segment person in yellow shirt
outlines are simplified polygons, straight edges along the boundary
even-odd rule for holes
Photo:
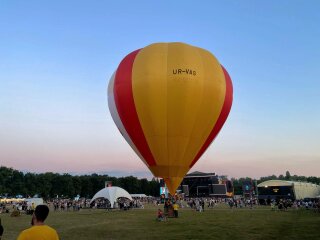
[[[49,209],[48,206],[44,205],[38,205],[35,209],[35,210],[32,217],[32,222],[31,220],[32,227],[29,228],[21,232],[17,239],[18,240],[59,240],[59,237],[55,229],[52,228],[44,224],[44,222],[47,217],[49,213]]]
[[[175,218],[179,217],[178,216],[178,209],[179,207],[176,201],[173,205],[174,215]]]

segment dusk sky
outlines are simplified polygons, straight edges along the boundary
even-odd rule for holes
[[[320,25],[320,1],[283,1],[87,1],[24,1],[2,0],[0,4],[0,165],[28,172],[90,173],[97,172],[117,175],[151,176],[148,169],[125,141],[117,129],[108,110],[107,87],[110,77],[122,59],[130,52],[156,42],[183,42],[206,49],[213,53],[228,71],[233,82],[234,100],[230,115],[217,138],[191,171],[213,172],[231,177],[255,177],[284,174],[287,169],[293,175],[320,176]]]

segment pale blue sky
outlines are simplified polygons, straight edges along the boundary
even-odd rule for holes
[[[49,171],[66,172],[119,171],[126,175],[149,171],[133,152],[116,129],[108,110],[106,88],[110,77],[123,57],[132,51],[155,42],[181,41],[207,49],[213,53],[230,73],[234,87],[234,102],[229,118],[217,139],[192,170],[211,171],[232,176],[259,176],[284,173],[285,169],[294,174],[319,176],[320,162],[320,78],[320,1],[140,1],[50,1],[23,1],[1,0],[0,5],[0,164],[27,171]]]

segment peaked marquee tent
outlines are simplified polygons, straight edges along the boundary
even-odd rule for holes
[[[104,198],[108,199],[111,205],[111,209],[112,207],[113,209],[115,201],[119,198],[126,198],[131,200],[132,202],[132,198],[130,194],[125,190],[119,187],[107,187],[102,189],[94,195],[90,202],[90,205],[95,199],[100,198]]]

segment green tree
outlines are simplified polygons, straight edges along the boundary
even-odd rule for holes
[[[80,195],[83,197],[90,198],[94,196],[92,195],[96,193],[93,190],[92,182],[90,180],[90,176],[86,175],[82,176],[80,176],[81,184],[81,191]]]
[[[24,176],[24,178],[25,192],[23,193],[25,197],[30,197],[36,194],[37,192],[37,187],[35,183],[37,182],[37,175],[36,175],[32,173],[26,173]]]
[[[286,171],[285,178],[287,180],[291,180],[291,176],[289,171]]]
[[[147,195],[159,196],[160,182],[154,177],[150,182],[146,179],[139,179],[133,176],[123,177],[118,178],[105,175],[92,174],[90,175],[72,176],[69,174],[61,174],[49,172],[40,174],[32,173],[24,173],[14,169],[1,166],[0,169],[0,195],[6,195],[13,196],[20,194],[27,196],[32,196],[35,194],[41,194],[42,197],[47,198],[59,196],[69,197],[72,198],[78,194],[83,197],[91,198],[98,191],[104,187],[106,181],[112,181],[113,186],[118,186],[123,188],[130,193],[143,193]],[[260,183],[264,181],[275,179],[299,181],[304,182],[310,182],[316,184],[320,184],[320,178],[313,176],[308,177],[295,175],[292,176],[287,170],[285,176],[281,175],[278,177],[274,175],[262,177],[256,182]],[[245,178],[232,178],[235,195],[242,195],[242,186],[245,181],[252,180],[247,177]]]
[[[81,185],[81,180],[79,176],[74,176],[72,179],[75,193],[76,195],[81,193],[82,186]]]

